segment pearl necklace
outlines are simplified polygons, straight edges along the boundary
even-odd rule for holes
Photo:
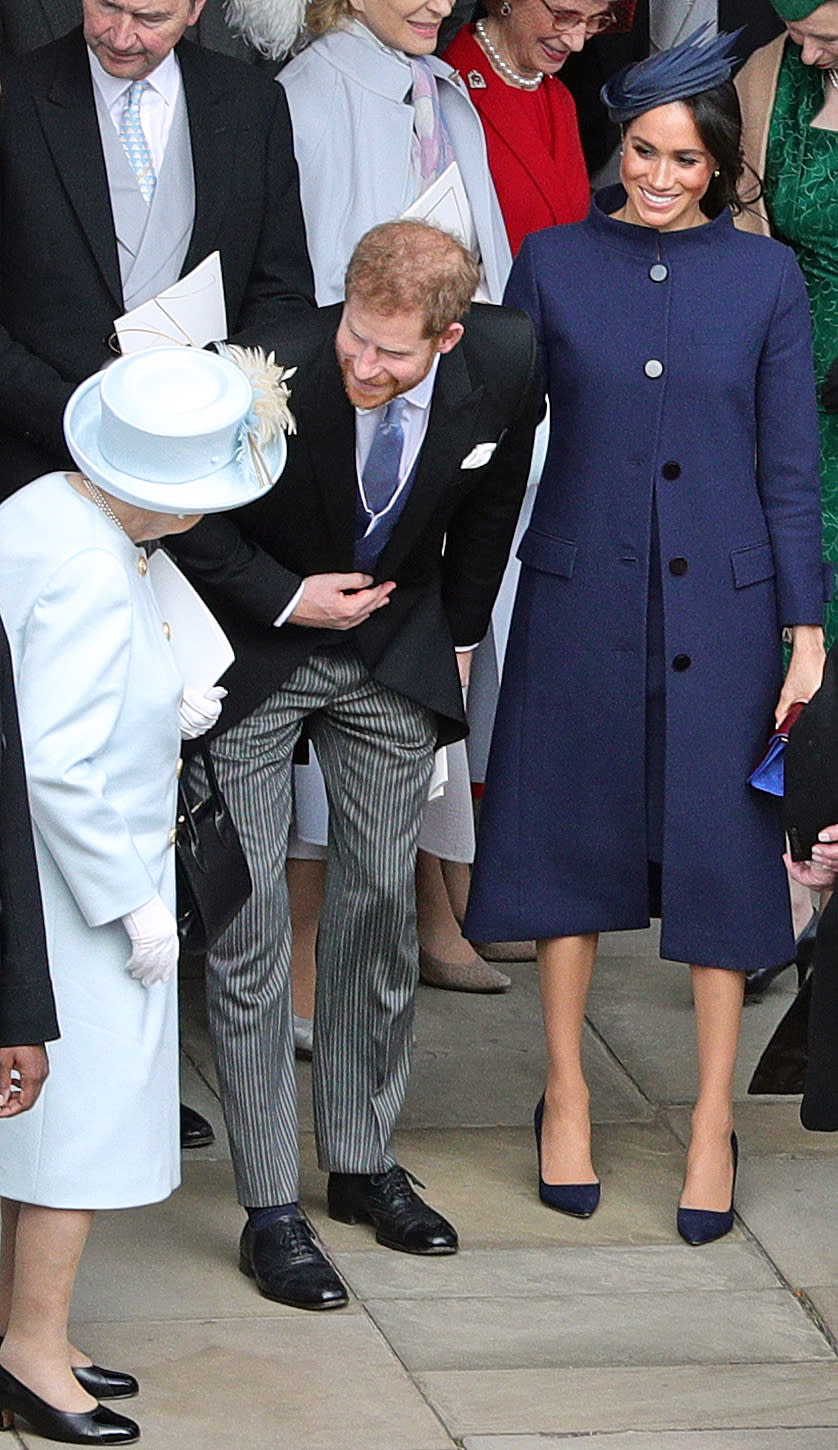
[[[96,485],[86,476],[82,474],[82,480],[86,489],[95,505],[102,511],[104,515],[116,525],[118,529],[130,539],[129,534]]]
[[[496,69],[503,77],[514,85],[528,91],[535,91],[541,84],[544,77],[544,72],[537,72],[534,77],[523,76],[514,70],[502,57],[488,36],[485,20],[476,21],[475,30],[486,53]]]

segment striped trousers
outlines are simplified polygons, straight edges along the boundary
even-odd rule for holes
[[[436,729],[433,713],[372,680],[351,644],[318,651],[248,717],[211,742],[212,756],[249,862],[254,889],[249,902],[208,955],[206,980],[209,1025],[240,1203],[252,1207],[295,1201],[298,1196],[298,1134],[290,973],[291,927],[285,871],[294,747],[306,718],[325,779],[331,814],[325,900],[318,937],[313,1070],[315,1128],[320,1166],[326,1171],[373,1173],[393,1165],[391,1141],[408,1082],[418,964],[414,875],[417,839],[432,766]]]

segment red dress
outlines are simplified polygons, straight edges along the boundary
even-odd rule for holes
[[[500,202],[513,256],[529,233],[549,226],[579,221],[587,216],[590,203],[590,186],[582,150],[573,97],[557,76],[546,77],[536,91],[529,91],[507,84],[495,73],[473,35],[472,27],[462,28],[443,57],[459,71],[483,123],[487,142],[490,170]]]

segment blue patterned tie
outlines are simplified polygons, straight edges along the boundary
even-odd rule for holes
[[[120,140],[145,202],[150,205],[155,192],[156,174],[147,139],[141,123],[140,111],[141,99],[148,85],[146,80],[132,82],[127,93],[119,131]]]
[[[401,395],[390,401],[380,417],[362,474],[363,493],[367,508],[374,515],[381,514],[391,501],[398,487],[402,450],[404,439],[402,416],[407,400]]]

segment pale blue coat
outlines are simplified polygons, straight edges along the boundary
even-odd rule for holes
[[[176,769],[180,746],[177,706],[183,687],[144,566],[145,553],[69,484],[64,473],[49,474],[22,489],[0,507],[0,606],[11,644],[51,969],[62,1037],[49,1048],[51,1073],[34,1109],[0,1124],[0,1195],[57,1208],[116,1208],[161,1200],[179,1183],[177,981],[145,989],[124,971],[131,945],[120,918],[158,894],[174,909],[174,854],[169,838],[176,810]]]
[[[281,71],[278,78],[286,93],[291,114],[303,212],[318,306],[343,300],[345,267],[356,244],[371,225],[398,218],[415,200],[411,158],[413,110],[405,101],[413,82],[406,56],[353,29],[339,29],[317,38]],[[491,177],[482,124],[457,73],[445,62],[433,56],[427,58],[437,79],[440,106],[470,202],[490,300],[500,303],[511,263],[507,234]]]

